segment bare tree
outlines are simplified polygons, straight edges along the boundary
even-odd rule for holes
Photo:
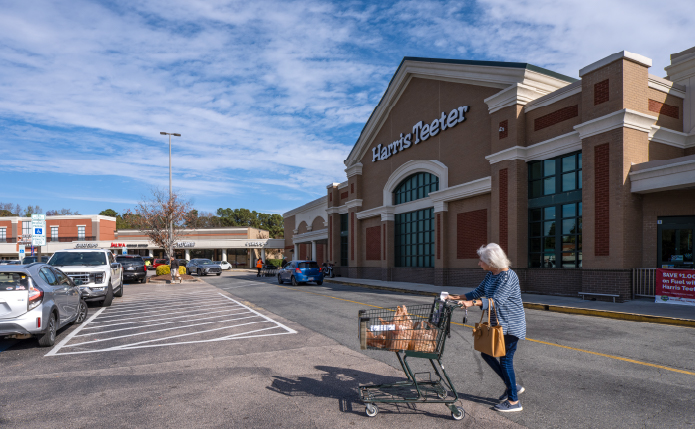
[[[133,213],[129,209],[123,216],[125,220],[148,237],[151,242],[167,251],[169,256],[173,256],[173,245],[182,238],[184,229],[189,221],[189,213],[191,209],[191,203],[182,199],[176,192],[172,193],[170,200],[168,191],[160,189],[153,189],[148,197],[138,203]]]

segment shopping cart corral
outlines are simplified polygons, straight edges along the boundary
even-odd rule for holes
[[[462,420],[466,414],[462,407],[455,405],[459,398],[457,392],[444,368],[441,358],[444,351],[446,338],[450,337],[450,325],[452,310],[458,306],[437,299],[431,304],[358,311],[360,348],[395,352],[407,379],[397,383],[359,386],[360,399],[366,406],[366,414],[372,418],[379,412],[377,403],[441,403],[447,405],[454,420]],[[408,358],[428,359],[434,372],[414,373],[408,362]]]
[[[279,271],[281,269],[273,265],[266,265],[262,268],[261,272],[261,276],[266,277],[276,277]]]

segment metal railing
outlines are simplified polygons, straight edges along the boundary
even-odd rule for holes
[[[632,268],[632,293],[633,297],[655,297],[655,282],[656,268]]]

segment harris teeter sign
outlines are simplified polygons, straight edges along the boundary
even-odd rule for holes
[[[418,144],[425,141],[430,137],[434,137],[439,133],[451,128],[462,122],[466,119],[465,114],[469,111],[469,106],[459,106],[448,113],[442,112],[440,117],[435,119],[430,123],[419,122],[413,126],[412,133],[400,134],[400,139],[386,145],[379,144],[371,150],[373,157],[372,162],[388,159],[389,157],[409,148],[414,144]]]
[[[655,303],[678,304],[695,306],[695,270],[689,269],[660,269],[656,269],[655,288]]]

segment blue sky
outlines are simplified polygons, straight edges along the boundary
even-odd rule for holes
[[[324,195],[327,183],[345,180],[343,162],[403,56],[433,57],[528,62],[577,78],[578,69],[616,51],[628,50],[654,59],[650,72],[663,77],[669,54],[693,47],[695,22],[691,0],[656,3],[642,0],[428,1],[369,2],[164,0],[111,2],[75,0],[68,1],[1,2],[0,25],[0,201],[41,206],[42,210],[69,208],[89,215],[110,207],[120,212],[135,205],[152,187],[168,187],[168,141],[159,131],[182,133],[182,138],[173,138],[174,188],[191,200],[199,211],[214,212],[218,207],[243,208],[279,214]]]

